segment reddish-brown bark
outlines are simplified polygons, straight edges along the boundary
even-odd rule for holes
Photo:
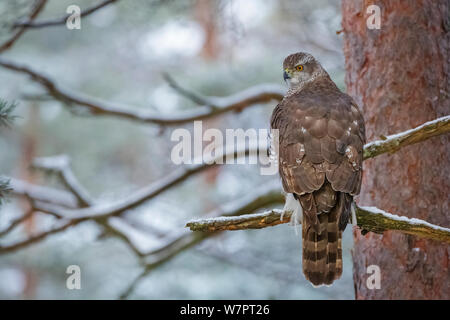
[[[381,136],[402,131],[438,117],[450,114],[450,86],[449,82],[450,66],[450,0],[388,0],[382,1],[342,0],[344,38],[344,49],[346,60],[346,80],[348,93],[357,101],[364,113],[368,142]],[[450,299],[449,245],[392,232],[386,232],[382,235],[369,233],[363,237],[359,230],[354,230],[355,245],[353,256],[356,299]],[[383,155],[365,162],[362,191],[357,202],[361,205],[374,205],[382,209],[411,217],[420,218],[441,226],[450,227],[449,199],[450,153],[449,135],[444,135],[404,148],[392,155]],[[366,7],[372,4],[378,5],[381,9],[381,29],[368,30]],[[381,289],[369,289],[366,285],[367,275],[366,268],[370,265],[378,265],[381,270]]]

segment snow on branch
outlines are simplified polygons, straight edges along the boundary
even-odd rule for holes
[[[162,193],[178,185],[186,180],[190,177],[199,173],[218,164],[214,159],[222,159],[228,155],[232,155],[236,157],[256,155],[260,151],[256,148],[239,148],[241,149],[231,151],[227,153],[218,152],[215,158],[211,158],[212,161],[208,163],[186,165],[172,172],[161,179],[149,184],[128,197],[106,204],[93,204],[87,207],[74,209],[68,209],[55,206],[45,208],[52,212],[57,216],[72,219],[84,220],[89,219],[99,220],[119,215],[125,211],[130,210],[141,205],[146,202],[156,197]]]
[[[209,232],[229,230],[259,229],[290,222],[291,212],[287,212],[282,216],[283,210],[277,209],[273,209],[265,212],[254,214],[246,214],[238,216],[228,217],[224,216],[220,217],[204,219],[198,219],[187,222],[186,227],[190,228],[191,231],[205,231]]]
[[[202,101],[207,103],[188,111],[180,111],[176,116],[158,115],[153,111],[149,111],[145,109],[131,106],[115,104],[68,90],[61,87],[49,77],[26,66],[11,62],[0,57],[0,66],[13,71],[29,75],[32,80],[40,84],[47,92],[50,96],[69,105],[75,105],[86,107],[92,115],[114,116],[145,123],[149,123],[167,126],[183,124],[197,120],[201,120],[217,116],[228,112],[239,111],[259,103],[265,103],[275,100],[281,100],[285,92],[284,88],[280,86],[271,84],[263,84],[252,87],[234,95],[227,97],[204,97],[195,99],[191,96],[197,103]],[[179,92],[181,87],[177,87]],[[184,96],[188,93],[184,91]]]
[[[386,212],[375,207],[357,207],[356,208],[357,225],[363,230],[371,231],[377,233],[382,233],[385,231],[393,230],[429,239],[450,243],[450,229],[434,225],[423,220],[396,215]],[[233,217],[221,217],[205,219],[191,220],[185,225],[193,231],[204,231],[211,232],[227,230],[234,230],[257,229],[273,226],[290,222],[291,212],[285,212],[282,219],[283,210],[275,210],[254,214],[249,214]]]
[[[384,153],[393,153],[399,150],[400,148],[426,140],[432,137],[444,134],[450,132],[450,114],[425,123],[415,128],[400,133],[387,136],[383,140],[379,140],[368,143],[364,146],[364,159],[369,159]]]
[[[10,182],[11,189],[11,194],[14,196],[21,196],[30,199],[34,201],[51,203],[57,205],[58,207],[73,208],[77,208],[77,198],[72,194],[68,192],[61,190],[43,186],[36,185],[23,180],[12,178],[8,178]]]
[[[357,207],[356,213],[359,226],[363,229],[377,233],[381,233],[390,230],[394,230],[424,238],[450,243],[450,229],[438,226],[416,218],[410,218],[393,214],[374,207]]]
[[[80,183],[79,183],[72,170],[70,164],[71,161],[69,157],[65,155],[61,155],[57,156],[37,158],[33,159],[32,167],[38,169],[44,170],[58,174],[61,180],[68,189],[78,200],[82,207],[86,207],[92,205],[93,203],[88,193]]]
[[[183,230],[174,236],[169,235],[167,240],[163,241],[161,245],[149,252],[145,253],[144,258],[144,269],[121,295],[120,298],[125,299],[132,293],[135,287],[140,281],[143,278],[156,268],[167,262],[181,252],[192,247],[206,239],[218,234],[218,232],[189,232]],[[263,186],[241,198],[230,202],[218,207],[214,210],[206,214],[207,217],[231,216],[240,216],[246,212],[251,212],[283,202],[284,198],[279,191],[280,186],[277,180],[273,182]]]
[[[0,44],[0,53],[11,48],[14,44],[23,34],[26,30],[25,26],[20,26],[9,39],[4,42],[5,43]],[[28,19],[28,22],[32,22],[39,14],[43,9],[47,1],[48,0],[38,0],[35,5],[27,19]]]

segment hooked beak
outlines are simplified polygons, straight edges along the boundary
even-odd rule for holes
[[[287,79],[291,79],[290,78],[289,74],[285,71],[284,70],[283,77],[286,82]]]

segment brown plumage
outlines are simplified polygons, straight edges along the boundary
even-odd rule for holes
[[[285,192],[293,194],[300,204],[303,211],[302,231],[303,251],[303,271],[307,279],[314,285],[330,284],[342,274],[342,233],[349,220],[353,196],[359,193],[361,184],[363,147],[365,140],[364,120],[357,106],[350,96],[340,91],[323,68],[311,55],[304,53],[297,53],[287,57],[284,62],[285,78],[289,83],[290,88],[287,94],[274,110],[271,119],[271,128],[279,130],[279,171]]]

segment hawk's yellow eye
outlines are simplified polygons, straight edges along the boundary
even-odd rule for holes
[[[303,69],[303,65],[298,65],[294,68],[298,71],[302,71]]]

